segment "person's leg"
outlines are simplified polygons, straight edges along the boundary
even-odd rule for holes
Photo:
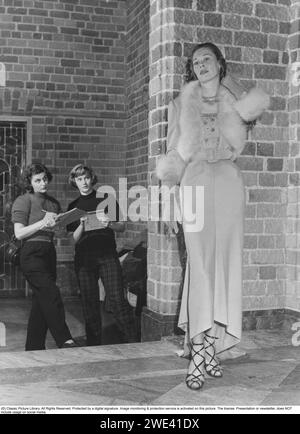
[[[217,325],[215,323],[212,328],[204,332],[204,336],[205,358],[205,367],[207,374],[213,377],[219,378],[223,376],[223,372],[218,359],[216,355],[215,340],[219,338],[216,337],[216,329]]]
[[[48,242],[33,242],[27,241],[23,246],[21,252],[21,269],[27,281],[32,288],[35,298],[33,314],[30,316],[29,331],[31,337],[34,332],[33,329],[39,327],[40,323],[35,324],[35,320],[38,310],[40,318],[42,316],[44,320],[43,322],[50,331],[55,340],[58,347],[61,347],[64,343],[68,341],[72,343],[72,338],[65,321],[65,312],[59,289],[56,284],[56,253],[54,245]],[[34,333],[40,333],[37,329]]]
[[[40,311],[44,318],[44,320],[52,335],[58,347],[60,347],[67,341],[72,339],[69,329],[65,321],[65,312],[59,289],[56,285],[54,280],[50,273],[45,272],[33,271],[25,277],[33,288]]]
[[[188,372],[185,380],[188,387],[193,390],[197,390],[201,389],[204,383],[205,379],[204,375],[205,357],[204,343],[204,339],[203,332],[194,337],[191,343],[191,358],[190,363],[188,368]]]
[[[108,298],[111,309],[117,325],[120,331],[124,336],[128,342],[137,342],[137,333],[133,311],[125,297],[124,292],[121,266],[118,257],[114,256],[99,258],[99,272],[105,291],[107,299]]]
[[[47,331],[47,325],[44,317],[39,305],[38,300],[34,292],[33,291],[32,301],[32,305],[29,320],[28,319],[27,334],[25,348],[26,351],[43,350],[45,349],[45,343]]]
[[[101,332],[102,326],[100,306],[98,278],[99,274],[98,270],[98,266],[92,268],[80,267],[79,265],[77,272],[77,276],[79,284],[81,296],[81,300],[85,324],[87,343],[88,346],[93,345],[101,345]]]

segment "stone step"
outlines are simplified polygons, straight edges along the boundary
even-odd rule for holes
[[[24,351],[2,352],[0,362],[0,369],[13,369],[20,368],[43,367],[54,365],[79,364],[85,363],[138,359],[153,357],[160,357],[174,355],[178,349],[177,345],[168,341],[156,341],[152,342],[134,343],[128,344],[108,345],[88,347],[83,347],[64,349],[52,349],[41,351]]]

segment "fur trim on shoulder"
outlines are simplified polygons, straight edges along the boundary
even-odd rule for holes
[[[227,73],[226,72],[226,76],[223,78],[221,83],[236,99],[240,99],[245,91],[245,89],[241,84],[237,78],[231,74]]]
[[[244,146],[247,137],[247,133],[246,128],[244,123],[236,111],[232,111],[227,113],[221,113],[218,115],[220,130],[221,135],[225,138],[226,141],[236,153],[238,155],[240,154]]]
[[[169,184],[174,185],[180,182],[185,169],[186,165],[184,161],[176,150],[172,150],[166,155],[161,156],[157,164],[156,173],[159,179]]]
[[[177,150],[184,161],[188,162],[198,149],[203,137],[202,125],[200,121],[201,117],[201,90],[198,81],[192,81],[184,86],[181,93],[181,113],[179,122],[180,126],[181,134],[178,141]]]
[[[241,117],[243,119],[247,122],[252,121],[259,117],[263,112],[265,110],[269,107],[270,103],[270,97],[261,89],[256,88],[252,88],[248,93],[235,103],[234,107]]]

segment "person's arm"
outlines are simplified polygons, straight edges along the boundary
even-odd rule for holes
[[[180,135],[180,127],[179,123],[180,111],[180,102],[177,98],[176,101],[171,101],[168,106],[168,123],[167,146],[167,153],[159,158],[156,169],[157,177],[161,180],[163,185],[170,187],[180,183],[180,182],[187,164],[177,150],[177,146]]]
[[[83,216],[80,220],[80,224],[79,225],[73,233],[73,239],[75,243],[75,244],[79,241],[83,234],[85,229],[85,226],[84,228],[86,218],[84,217]]]
[[[247,137],[247,129],[249,129],[250,123],[253,123],[269,106],[270,100],[269,96],[262,90],[254,87],[248,92],[243,91],[238,82],[230,76],[226,76],[222,83],[228,89],[235,99],[232,105],[234,110],[226,114],[226,122],[223,122],[222,129],[222,134],[230,145],[232,153],[231,160],[235,160],[241,153],[244,147]]]
[[[72,238],[75,243],[76,244],[80,239],[81,238],[84,231],[84,219],[82,218],[78,221],[77,221],[70,223],[66,226],[66,230],[67,232]],[[76,201],[73,201],[73,202],[69,204],[67,208],[67,212],[72,210],[72,209],[76,208]]]
[[[112,229],[117,232],[123,232],[125,228],[125,224],[123,228],[122,223],[124,222],[111,222],[108,218],[104,216],[103,219],[99,220],[99,228],[97,229],[104,229],[108,227]],[[80,223],[76,230],[73,233],[73,239],[75,243],[75,244],[80,240],[82,236],[85,231],[85,225],[86,217],[82,217],[80,220]]]
[[[40,230],[46,228],[51,228],[55,226],[56,222],[56,218],[57,214],[55,213],[50,212],[46,212],[44,218],[41,220],[37,222],[27,226],[22,223],[17,223],[19,222],[14,223],[14,229],[15,237],[19,240],[25,239],[26,238],[34,234]]]
[[[38,221],[32,224],[28,224],[30,217],[32,205],[32,200],[30,195],[26,194],[18,197],[13,204],[12,209],[12,222],[14,225],[14,233],[17,239],[21,240],[30,236],[34,234],[40,230],[46,228],[51,228],[55,226],[57,214],[53,212],[45,212],[44,217]]]
[[[245,89],[237,78],[231,74],[227,73],[225,77],[223,79],[221,83],[224,87],[226,87],[229,91],[237,100],[241,98],[246,92],[246,90]]]
[[[177,102],[171,100],[168,105],[168,122],[167,143],[167,152],[169,152],[173,150],[176,150],[177,144],[178,141],[180,136],[179,117],[179,106],[178,108],[179,103],[177,99]]]
[[[167,145],[167,153],[165,157],[161,157],[161,161],[158,165],[157,170],[158,177],[162,180],[162,187],[174,190],[176,194],[165,195],[162,210],[162,219],[165,223],[166,235],[169,237],[173,232],[178,233],[178,226],[177,222],[178,216],[175,212],[175,209],[180,209],[179,190],[178,186],[185,170],[186,164],[179,153],[177,151],[177,145],[180,135],[180,127],[179,123],[180,113],[180,102],[178,97],[175,101],[171,100],[168,106],[168,122]]]

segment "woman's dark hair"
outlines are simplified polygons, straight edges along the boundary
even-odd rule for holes
[[[92,181],[92,185],[94,185],[98,182],[97,177],[94,173],[93,169],[89,167],[82,164],[77,164],[70,172],[69,174],[68,181],[70,185],[76,188],[77,188],[77,186],[75,182],[75,178],[86,174],[90,177]]]
[[[31,184],[31,181],[33,176],[44,172],[48,180],[50,183],[52,179],[52,175],[48,168],[44,165],[40,163],[35,163],[26,167],[22,175],[22,182],[24,189],[30,192],[31,193],[33,192],[33,188]]]
[[[217,59],[217,60],[220,65],[220,82],[226,75],[226,71],[227,67],[225,59],[220,49],[214,44],[210,42],[204,42],[206,43],[199,44],[194,47],[190,56],[187,61],[186,65],[185,82],[187,83],[191,81],[197,80],[197,78],[194,72],[193,65],[193,56],[196,51],[202,48],[207,48],[213,52]]]

